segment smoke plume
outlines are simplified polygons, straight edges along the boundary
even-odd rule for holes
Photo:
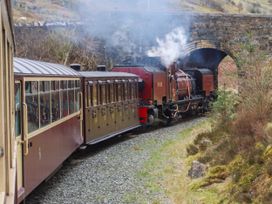
[[[86,32],[92,36],[103,40],[105,43],[104,49],[108,56],[115,56],[114,63],[120,63],[125,57],[129,56],[133,57],[146,56],[147,51],[153,47],[158,43],[161,48],[156,51],[155,47],[151,53],[156,54],[160,53],[165,64],[169,63],[166,56],[171,56],[171,61],[176,58],[177,54],[167,53],[169,51],[173,52],[171,49],[176,49],[174,53],[181,47],[175,45],[184,43],[183,40],[179,41],[178,39],[186,39],[185,34],[189,26],[190,20],[189,14],[187,18],[181,18],[179,15],[180,10],[179,5],[179,0],[135,0],[131,1],[127,0],[82,0],[78,6],[77,10]],[[165,40],[157,40],[162,38],[167,35]],[[174,30],[174,34],[166,34]],[[178,31],[183,27],[182,32]],[[179,42],[177,43],[171,43],[172,41]],[[162,48],[166,48],[165,52]]]
[[[173,30],[165,36],[165,39],[161,39],[157,38],[157,42],[158,46],[156,47],[152,47],[148,52],[147,50],[147,55],[150,57],[160,57],[162,63],[167,67],[168,67],[179,58],[182,57],[187,40],[187,38],[183,28],[182,27],[178,27]]]

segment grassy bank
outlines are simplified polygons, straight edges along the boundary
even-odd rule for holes
[[[143,181],[144,185],[139,187],[137,191],[125,197],[125,202],[130,203],[182,203],[186,204],[205,203],[217,203],[219,194],[221,191],[221,186],[214,186],[200,190],[193,188],[195,180],[194,182],[187,176],[193,157],[187,157],[186,148],[188,144],[192,143],[197,136],[198,135],[204,132],[210,131],[211,127],[211,123],[208,120],[183,131],[174,139],[167,142],[158,149],[153,152],[149,160],[145,163],[144,167],[137,175],[139,180]]]

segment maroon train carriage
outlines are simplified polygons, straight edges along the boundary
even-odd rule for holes
[[[83,138],[81,132],[82,109],[81,108],[81,83],[79,73],[71,69],[61,65],[15,58],[14,61],[15,83],[15,131],[18,144],[18,159],[17,163],[18,167],[17,180],[18,198],[18,202],[22,201],[27,195],[59,167],[83,142]]]
[[[82,80],[84,104],[84,126],[85,142],[89,144],[94,144],[120,134],[134,129],[140,126],[138,111],[138,76],[127,73],[103,72],[79,72],[83,78]]]
[[[156,119],[160,119],[168,122],[168,123],[181,117],[189,113],[194,113],[206,111],[210,100],[214,93],[214,74],[208,69],[199,69],[193,68],[185,70],[178,69],[174,64],[168,69],[151,65],[146,66],[142,65],[137,66],[126,65],[113,67],[113,71],[118,72],[123,72],[132,73],[138,75],[143,81],[140,85],[139,89],[140,105],[139,109],[140,121],[143,124],[152,125]]]

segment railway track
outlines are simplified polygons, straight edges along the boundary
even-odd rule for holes
[[[141,181],[137,178],[137,172],[139,172],[154,150],[160,148],[164,143],[176,138],[180,132],[197,124],[205,120],[205,118],[192,118],[168,127],[153,129],[147,132],[127,135],[123,137],[117,137],[97,145],[89,147],[74,154],[66,161],[61,169],[48,181],[44,183],[29,196],[24,202],[28,204],[41,203],[45,204],[62,203],[91,203],[125,203],[124,199],[126,195],[134,191],[136,186],[142,185]],[[160,199],[166,201],[162,203],[167,203],[167,197],[162,194]]]

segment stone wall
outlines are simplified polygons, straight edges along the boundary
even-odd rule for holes
[[[260,45],[261,49],[268,51],[272,51],[272,16],[257,16],[249,15],[245,16],[241,15],[219,15],[200,14],[196,15],[192,15],[191,21],[192,23],[190,29],[191,35],[190,39],[190,43],[201,40],[205,40],[210,42],[215,45],[218,49],[222,49],[227,52],[233,52],[230,50],[224,50],[226,44],[230,44],[240,43],[246,40],[249,34],[251,37],[251,39],[256,41]]]

